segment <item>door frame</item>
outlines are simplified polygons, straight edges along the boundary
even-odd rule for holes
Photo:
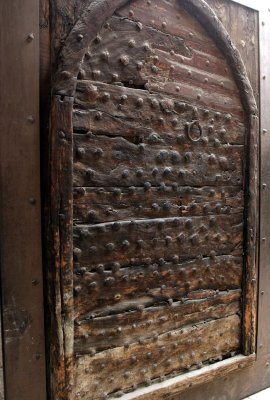
[[[42,52],[43,47],[49,52],[49,24],[41,34],[41,46],[38,42],[39,31],[38,2],[34,0],[25,0],[23,12],[28,18],[22,19],[18,0],[1,4],[1,30],[3,37],[13,26],[10,38],[0,52],[5,54],[5,66],[0,69],[2,92],[5,94],[1,110],[8,110],[0,116],[2,132],[0,139],[0,147],[4,148],[1,160],[1,183],[5,183],[5,190],[1,197],[1,207],[0,222],[1,226],[10,221],[9,229],[1,232],[1,287],[3,310],[2,314],[3,322],[4,367],[6,400],[17,400],[19,392],[21,400],[46,399],[44,337],[42,295],[41,226],[40,183],[39,179],[33,179],[33,173],[40,170],[39,147],[39,136],[38,83],[41,78],[41,99],[46,96],[49,68],[49,64]],[[270,239],[270,225],[266,217],[270,212],[270,173],[270,156],[270,117],[269,113],[270,73],[270,11],[266,5],[253,5],[253,0],[225,0],[241,4],[257,11],[259,15],[260,36],[260,142],[260,214],[258,312],[257,349],[256,356],[244,357],[248,362],[246,366],[241,359],[236,359],[237,373],[227,375],[233,371],[225,361],[221,361],[218,370],[215,365],[208,367],[208,377],[214,377],[210,386],[200,371],[191,372],[186,384],[189,390],[181,394],[181,399],[190,400],[200,399],[203,390],[209,399],[240,399],[270,386],[270,336],[266,329],[270,324],[269,307],[270,303],[270,247],[267,243]],[[20,311],[31,310],[32,322],[30,328],[25,330],[21,337],[10,340],[11,322],[7,315],[8,307],[16,296],[15,319],[20,317]],[[30,50],[21,55],[20,62],[9,71],[10,79],[6,79],[9,63],[14,63],[14,52],[19,52],[21,45]],[[18,93],[24,93],[26,82],[31,88],[31,97],[27,91],[23,101],[25,106],[19,110],[15,100]],[[9,257],[16,239],[16,255],[21,261],[19,269],[14,257]],[[11,165],[10,158],[14,153],[14,143],[18,149],[17,162]],[[27,204],[19,214],[7,204],[13,204],[20,208],[25,200]],[[40,11],[49,11],[47,0],[41,0]],[[29,235],[29,230],[33,235],[31,242],[24,240],[23,231]],[[7,129],[7,126],[13,127],[15,114],[19,129]],[[22,72],[21,63],[35,66]],[[40,51],[41,57],[41,77],[38,70],[38,55]],[[22,230],[22,234],[18,236],[18,226],[27,226],[28,230]],[[34,154],[34,158],[24,156],[26,152]],[[25,179],[30,183],[25,191]],[[166,389],[166,385],[173,382],[165,382],[161,385]],[[23,161],[24,169],[19,163]],[[10,106],[4,108],[5,103]]]
[[[44,329],[43,284],[41,230],[40,175],[39,72],[39,3],[35,0],[0,2],[1,63],[0,68],[1,93],[0,100],[0,185],[0,255],[1,277],[1,305],[4,375],[5,400],[46,400],[45,338]]]

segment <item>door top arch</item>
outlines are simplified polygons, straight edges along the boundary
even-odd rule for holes
[[[73,97],[76,89],[77,79],[81,63],[87,49],[101,28],[105,23],[114,13],[118,9],[129,2],[126,0],[94,0],[83,12],[67,37],[59,55],[56,73],[54,77],[53,88],[53,93],[56,94]],[[236,83],[238,87],[245,112],[253,115],[257,115],[257,107],[255,97],[239,52],[232,42],[229,35],[223,25],[209,5],[203,0],[179,0],[180,5],[188,12],[196,18],[207,32],[212,38],[222,52],[231,68]]]

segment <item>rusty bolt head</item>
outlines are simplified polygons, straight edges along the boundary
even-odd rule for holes
[[[33,41],[35,37],[33,32],[31,33],[29,33],[27,37],[27,41],[29,42]]]
[[[129,64],[129,60],[130,61],[128,56],[126,55],[121,55],[120,58],[120,62],[123,66],[127,66]]]

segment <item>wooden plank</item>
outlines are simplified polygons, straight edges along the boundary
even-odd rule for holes
[[[258,56],[259,52],[258,33],[258,14],[247,8],[231,3],[225,4],[215,0],[209,0],[209,3],[216,12],[219,18],[224,24],[229,33],[232,40],[238,49],[245,64],[248,76],[251,82],[257,102],[259,99],[259,79]],[[248,223],[250,227],[247,237],[246,246],[246,271],[245,280],[243,283],[245,289],[244,294],[244,305],[245,311],[243,321],[243,330],[244,354],[255,351],[256,310],[256,253],[254,250],[257,226],[256,206],[258,181],[257,183],[258,169],[258,152],[253,154],[248,161],[250,171],[249,194],[249,204],[247,204],[247,213]],[[253,115],[250,119],[250,134],[249,143],[247,143],[247,148],[258,149],[258,118]],[[239,22],[236,24],[232,22],[234,18]]]
[[[146,339],[140,343],[136,343],[127,348],[122,347],[98,353],[93,356],[86,355],[76,358],[77,390],[81,399],[101,399],[105,395],[113,393],[119,396],[125,391],[135,390],[138,384],[147,385],[153,383],[156,378],[161,380],[174,371],[180,372],[184,370],[189,370],[192,366],[196,367],[211,358],[217,360],[239,349],[240,329],[241,324],[238,316],[233,315],[228,317],[173,331],[168,334],[161,335],[154,339]],[[193,345],[191,350],[187,352],[185,347]],[[146,359],[150,361],[146,367],[145,363]]]
[[[174,302],[169,306],[156,305],[137,311],[127,311],[127,307],[122,313],[116,314],[112,314],[113,308],[107,310],[108,315],[105,315],[106,310],[91,314],[92,318],[88,318],[90,314],[84,315],[76,319],[75,324],[75,353],[82,354],[90,353],[94,350],[98,352],[111,348],[124,346],[128,347],[132,343],[136,342],[143,337],[146,338],[152,337],[157,334],[162,334],[189,325],[208,320],[212,320],[241,312],[241,290],[234,290],[223,292],[216,292],[216,290],[201,290],[196,293],[188,293],[186,297],[180,302]],[[203,298],[196,298],[200,296]]]
[[[230,36],[233,42],[239,51],[245,65],[249,79],[253,88],[254,94],[256,98],[257,104],[259,104],[259,66],[258,62],[259,54],[259,46],[258,33],[259,25],[258,14],[249,8],[245,8],[241,4],[237,4],[230,1],[222,2],[215,0],[209,0],[208,2],[224,25]],[[257,7],[254,1],[253,8]],[[233,23],[237,19],[237,24]],[[243,1],[238,3],[244,3]]]
[[[78,82],[75,100],[76,107],[74,113],[74,131],[91,131],[96,134],[107,131],[109,135],[116,136],[121,130],[123,136],[136,140],[144,138],[152,141],[173,143],[181,138],[182,143],[191,143],[195,146],[205,142],[215,145],[219,140],[221,143],[244,144],[245,126],[239,119],[228,113],[223,113],[204,107],[197,107],[185,103],[182,95],[175,94],[169,97],[162,94],[149,94],[146,90],[130,88],[83,80]],[[202,139],[197,141],[189,139],[186,133],[187,123],[198,119],[202,132]],[[193,138],[197,139],[195,131]],[[184,138],[178,136],[184,134]]]
[[[111,265],[115,262],[119,262],[121,266],[129,266],[131,262],[137,264],[149,264],[149,258],[157,263],[160,259],[172,260],[175,254],[180,258],[194,258],[200,255],[209,255],[212,250],[218,255],[234,253],[241,254],[243,237],[243,219],[241,214],[234,215],[219,215],[215,217],[196,217],[192,219],[179,217],[162,219],[126,221],[96,225],[82,225],[74,227],[74,244],[77,257],[82,267],[93,269],[99,264]],[[143,241],[141,246],[139,240]]]
[[[4,400],[5,399],[4,392],[4,377],[3,360],[3,350],[2,345],[3,341],[2,332],[2,323],[0,320],[0,400]],[[2,312],[2,307],[1,309],[1,314]]]
[[[167,187],[165,191],[160,190],[159,188],[151,187],[146,194],[145,188],[134,187],[132,190],[132,196],[129,188],[121,188],[121,197],[115,196],[114,188],[92,188],[86,187],[74,189],[74,198],[73,202],[74,212],[74,222],[77,224],[85,224],[89,223],[96,224],[105,222],[135,219],[140,219],[155,218],[157,215],[162,218],[176,216],[191,216],[238,213],[243,212],[244,205],[243,192],[238,187],[228,186],[218,188],[208,187],[197,188],[193,187],[183,187],[176,185]]]
[[[209,54],[203,53],[202,47],[213,44],[207,39],[200,42],[200,51],[191,46],[186,46],[185,40],[180,37],[156,27],[142,26],[138,33],[138,23],[127,19],[114,17],[110,19],[109,30],[107,26],[100,32],[99,41],[94,43],[89,50],[80,71],[80,76],[90,80],[99,71],[98,80],[109,83],[113,81],[112,71],[117,74],[120,82],[127,82],[132,81],[134,86],[143,85],[149,82],[153,79],[153,69],[160,72],[154,79],[161,89],[165,77],[176,85],[186,82],[186,92],[191,87],[200,88],[207,92],[212,90],[212,94],[218,92],[220,96],[216,98],[218,104],[222,104],[222,97],[231,94],[231,98],[239,107],[238,92],[233,80],[226,76],[226,63],[219,57],[210,56],[212,64],[210,76],[206,60],[209,60]],[[121,57],[124,51],[127,58],[126,66],[121,65]],[[151,54],[147,56],[143,44],[149,43],[152,48],[147,52]],[[138,62],[146,65],[138,73]],[[181,87],[180,94],[184,96],[183,87]],[[181,27],[187,26],[188,22],[186,20]],[[208,82],[204,81],[208,75]]]
[[[227,88],[227,94],[228,98],[223,98],[221,92],[218,97],[214,94],[220,91],[220,87],[226,91],[226,76],[230,79],[235,89],[235,94],[230,98],[239,103],[231,108],[232,113],[241,112],[241,107],[236,87],[228,66],[222,69],[220,73],[220,77],[215,87],[219,87],[219,89],[210,91],[215,79],[213,73],[212,64],[217,65],[214,60],[207,58],[209,53],[214,55],[218,58],[222,58],[218,50],[215,45],[199,24],[196,24],[193,18],[182,10],[177,2],[174,1],[168,4],[161,1],[157,1],[154,6],[140,1],[129,8],[121,10],[120,15],[142,23],[142,28],[141,33],[142,37],[145,30],[143,28],[144,24],[150,25],[156,30],[163,30],[168,35],[178,35],[185,40],[186,47],[204,54],[208,64],[211,63],[207,71],[202,71],[203,74],[198,83],[196,78],[198,69],[198,64],[196,59],[191,58],[191,62],[188,64],[189,68],[190,78],[187,86],[180,84],[180,91],[183,97],[199,104],[207,104],[209,108],[217,106],[220,109],[229,109],[231,104],[229,93]],[[178,59],[180,64],[185,63],[186,59],[180,61],[175,54],[174,49],[170,45],[168,52],[172,48],[173,56],[168,55],[165,60],[157,61],[156,66],[163,71],[164,65],[163,61],[170,60],[167,68],[168,74],[164,73],[153,78],[151,72],[146,72],[147,81],[150,90],[159,90],[169,93],[175,93],[175,83],[178,67]],[[178,75],[182,84],[185,80],[184,76],[189,74],[183,74],[179,73]],[[160,54],[155,48],[153,52]],[[166,82],[162,81],[165,74]],[[207,78],[207,82],[203,83],[205,78]],[[119,50],[124,46],[118,46]],[[155,14],[153,18],[153,7]],[[194,66],[195,70],[193,70],[192,65]],[[145,72],[144,68],[142,76]],[[149,69],[151,70],[151,64]]]
[[[124,396],[124,400],[131,400],[135,399],[146,400],[150,400],[154,399],[162,400],[169,391],[170,395],[170,399],[176,400],[179,399],[179,395],[181,392],[181,397],[186,398],[185,394],[192,391],[193,388],[200,388],[202,384],[211,384],[214,382],[220,383],[220,378],[226,377],[229,386],[233,375],[238,376],[240,370],[243,375],[247,375],[254,365],[257,357],[254,354],[247,357],[239,354],[231,359],[224,360],[208,366],[201,370],[195,370],[171,379],[161,383],[156,384],[148,388],[143,388]],[[226,391],[228,395],[229,388]],[[200,396],[202,396],[202,392],[200,392]],[[221,395],[217,393],[217,397]],[[115,397],[111,399],[116,399]]]
[[[128,18],[134,21],[140,21],[142,25],[144,24],[148,26],[151,25],[154,29],[161,30],[168,34],[179,36],[184,39],[187,47],[193,49],[193,48],[204,51],[209,54],[219,58],[219,50],[213,41],[205,32],[202,26],[196,22],[193,16],[183,10],[182,5],[178,3],[174,0],[168,4],[161,0],[157,0],[154,5],[152,3],[148,4],[142,1],[133,4],[129,7],[124,7],[117,12],[119,16]]]
[[[268,285],[270,281],[270,273],[269,269],[270,257],[270,250],[268,245],[270,237],[270,228],[266,217],[270,212],[269,204],[270,196],[269,187],[270,189],[270,178],[269,174],[270,162],[268,155],[270,150],[270,138],[269,131],[270,123],[269,104],[270,82],[270,52],[269,45],[270,35],[270,14],[268,4],[263,4],[263,11],[260,12],[259,17],[260,56],[260,82],[261,110],[260,117],[261,121],[260,128],[260,157],[261,159],[260,166],[260,243],[261,243],[259,255],[259,268],[258,309],[259,307],[258,316],[259,319],[258,324],[257,353],[259,358],[263,361],[264,357],[268,357],[268,347],[270,343],[268,319],[269,317],[268,311],[270,306],[270,291]],[[270,386],[270,377],[267,373],[267,382],[264,382],[265,387]],[[263,362],[264,369],[267,368]]]
[[[1,190],[0,201],[0,242],[1,288],[2,304],[5,383],[6,400],[46,400],[46,392],[43,299],[43,282],[41,248],[40,174],[39,119],[39,2],[32,0],[16,1],[0,3],[1,22],[0,26],[1,48],[0,78],[1,82],[0,151],[1,168],[0,181]]]
[[[52,68],[54,72],[57,65],[59,52],[62,47],[65,40],[75,23],[77,15],[76,14],[76,0],[52,0],[50,10],[52,25],[53,29],[51,29],[51,58]]]
[[[73,231],[73,210],[71,206],[72,198],[72,174],[73,152],[72,117],[73,98],[68,97],[54,96],[52,100],[52,106],[50,124],[50,196],[50,225],[48,229],[48,281],[50,289],[48,295],[48,305],[50,312],[50,320],[48,335],[51,344],[49,358],[51,375],[50,380],[50,387],[52,395],[60,400],[72,399],[73,381],[73,346],[74,342],[73,301],[73,243],[72,239]]]
[[[89,134],[87,135],[76,135],[75,140],[74,183],[74,187],[87,186],[106,186],[125,187],[136,186],[147,187],[165,185],[169,186],[174,182],[183,186],[228,185],[236,185],[241,188],[243,176],[243,167],[242,163],[243,151],[243,146],[222,146],[214,148],[204,146],[195,148],[191,145],[173,145],[169,146],[145,144],[134,144],[121,137],[112,138],[101,135],[97,136]]]
[[[146,267],[137,267],[123,268],[119,271],[112,271],[108,270],[89,273],[86,270],[74,277],[75,293],[75,306],[77,315],[106,315],[106,313],[116,314],[127,311],[134,310],[155,305],[169,305],[176,301],[180,301],[188,295],[188,293],[198,290],[227,290],[240,288],[242,279],[242,257],[222,256],[214,260],[207,258],[201,260],[189,261],[177,264],[170,262],[165,262],[161,265],[157,264],[152,264]],[[89,296],[91,296],[91,302],[89,302]]]

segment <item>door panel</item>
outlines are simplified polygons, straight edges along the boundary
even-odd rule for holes
[[[52,147],[51,154],[52,176],[53,264],[51,279],[57,295],[51,300],[52,313],[57,317],[54,329],[63,329],[55,356],[59,363],[53,378],[53,390],[59,398],[101,399],[125,396],[132,391],[131,398],[136,398],[136,391],[188,373],[234,357],[238,354],[248,355],[254,352],[255,322],[255,293],[256,195],[256,145],[257,121],[254,96],[239,55],[212,11],[204,2],[159,0],[155,2],[139,0],[132,2],[116,1],[106,8],[106,15],[101,15],[103,2],[92,2],[68,36],[56,73],[51,123]],[[95,17],[100,28],[92,28],[88,20]],[[59,320],[59,305],[64,319]],[[59,224],[53,219],[60,215]],[[73,79],[77,65],[77,77]]]

